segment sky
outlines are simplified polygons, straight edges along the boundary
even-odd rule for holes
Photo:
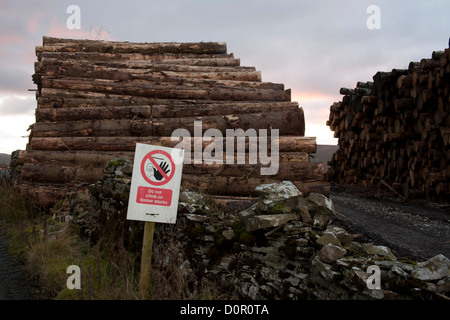
[[[192,42],[203,41],[226,42],[228,51],[241,59],[242,66],[253,66],[261,72],[263,81],[283,84],[292,91],[292,101],[297,101],[304,110],[306,123],[306,136],[317,137],[317,144],[338,144],[327,124],[331,103],[342,100],[338,90],[342,87],[354,88],[358,81],[371,81],[376,72],[408,67],[409,62],[431,57],[433,51],[447,48],[450,35],[450,1],[446,0],[295,0],[175,0],[153,1],[132,0],[122,1],[42,0],[38,1],[10,0],[0,0],[0,153],[9,153],[18,149],[25,149],[28,140],[29,126],[35,122],[34,113],[36,106],[35,92],[28,90],[37,88],[30,78],[34,72],[35,47],[42,44],[42,36],[138,42]],[[80,10],[80,29],[69,29],[67,23],[74,12],[66,10],[72,5],[77,5]]]

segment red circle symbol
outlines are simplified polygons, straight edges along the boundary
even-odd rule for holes
[[[171,180],[174,175],[175,171],[175,165],[174,161],[170,155],[170,154],[162,150],[153,150],[146,155],[143,159],[140,166],[141,174],[145,181],[154,186],[159,186],[163,185],[167,183]],[[145,166],[147,160],[149,160],[153,166],[155,173],[157,169],[157,171],[164,179],[161,181],[152,181],[146,173]],[[161,168],[161,164],[158,164],[152,156],[156,154],[162,154],[167,158],[171,165],[170,172],[168,176],[166,171]]]

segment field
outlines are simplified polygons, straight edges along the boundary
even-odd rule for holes
[[[334,153],[338,148],[338,146],[336,145],[317,145],[317,150],[315,154],[314,153],[314,158],[311,159],[311,162],[322,162],[323,164],[325,173],[328,169],[328,165],[327,163],[331,158]]]

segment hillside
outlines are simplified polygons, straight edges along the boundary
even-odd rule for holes
[[[11,156],[12,155],[8,154],[0,153],[0,164],[9,164]]]
[[[315,154],[313,154],[314,158],[311,159],[311,162],[322,162],[323,164],[324,169],[325,173],[328,169],[328,165],[327,162],[330,161],[334,153],[338,149],[338,145],[317,145],[317,150]]]

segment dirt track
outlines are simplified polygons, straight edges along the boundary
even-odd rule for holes
[[[21,264],[12,258],[8,251],[8,243],[0,238],[0,300],[22,300],[39,299],[34,293],[33,290],[30,286],[28,281],[26,281],[24,273],[21,268]]]
[[[345,227],[354,233],[361,234],[363,238],[390,247],[397,257],[406,257],[419,260],[430,258],[440,253],[450,258],[450,208],[418,201],[408,201],[392,198],[388,199],[376,197],[376,191],[369,195],[358,192],[346,190],[342,187],[332,186],[331,196],[338,215],[334,223]]]

